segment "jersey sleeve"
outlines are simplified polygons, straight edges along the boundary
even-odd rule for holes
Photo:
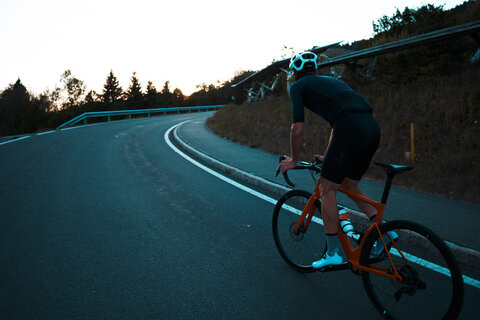
[[[302,95],[300,91],[301,87],[297,85],[293,84],[290,90],[290,98],[292,106],[292,121],[293,123],[298,122],[304,122],[304,105]]]

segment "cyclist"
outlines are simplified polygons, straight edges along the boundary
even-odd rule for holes
[[[308,51],[296,55],[291,58],[289,66],[292,72],[293,78],[288,84],[292,110],[292,124],[290,134],[290,147],[291,155],[279,164],[278,169],[284,172],[295,167],[300,153],[304,135],[304,106],[330,123],[332,128],[325,156],[316,155],[316,159],[323,162],[320,190],[321,198],[321,209],[327,241],[327,252],[323,258],[312,263],[313,268],[320,268],[330,265],[338,265],[343,263],[343,259],[340,253],[340,244],[337,236],[338,232],[339,218],[337,210],[336,194],[340,186],[362,195],[367,196],[358,186],[359,182],[366,171],[378,147],[380,139],[380,129],[372,113],[372,108],[368,102],[346,84],[336,78],[316,75],[317,63],[317,56],[313,53]],[[372,220],[376,217],[376,209],[370,205],[352,198],[360,209]]]

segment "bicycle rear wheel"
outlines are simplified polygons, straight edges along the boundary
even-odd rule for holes
[[[363,272],[363,283],[370,299],[376,308],[384,318],[389,319],[413,318],[418,319],[455,319],[460,312],[463,302],[463,278],[453,255],[446,245],[435,233],[423,226],[409,221],[393,221],[381,225],[380,229],[384,239],[389,247],[389,251],[395,266],[403,278],[403,282],[397,282],[369,272]],[[378,245],[384,248],[377,231],[373,231],[366,240],[361,255],[360,263],[364,265],[372,264],[379,265],[389,268],[388,272],[393,273],[393,269],[384,249],[378,251]],[[394,239],[394,244],[390,246],[391,240],[384,234],[388,232]]]
[[[302,224],[299,234],[295,235],[293,231],[299,217],[307,203],[311,195],[309,192],[301,190],[293,190],[288,192],[278,200],[273,213],[272,226],[273,234],[276,246],[281,256],[287,263],[291,267],[300,272],[312,272],[316,270],[312,266],[312,262],[321,259],[326,249],[326,239],[322,221],[320,218],[320,200],[315,203],[317,210],[315,210],[316,216],[314,216],[307,231]]]

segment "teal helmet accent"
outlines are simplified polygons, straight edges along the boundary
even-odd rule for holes
[[[316,70],[318,68],[317,61],[317,55],[314,53],[309,51],[305,51],[305,52],[300,53],[293,56],[290,60],[289,68],[292,70],[296,70],[298,72],[302,71],[305,68]]]

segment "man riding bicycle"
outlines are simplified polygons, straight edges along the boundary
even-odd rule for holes
[[[279,164],[278,169],[284,173],[296,166],[303,141],[304,133],[304,106],[331,124],[332,128],[325,156],[314,156],[323,163],[320,188],[321,200],[321,210],[327,241],[327,251],[324,257],[311,265],[315,268],[320,268],[330,265],[338,265],[344,263],[340,251],[341,246],[337,237],[339,222],[339,218],[337,210],[336,193],[341,186],[358,194],[368,196],[357,186],[367,170],[380,142],[380,130],[377,122],[372,114],[372,107],[363,97],[354,91],[345,83],[335,78],[316,75],[317,63],[317,56],[311,52],[303,52],[292,57],[289,66],[293,74],[293,83],[289,90],[290,98],[292,105],[292,125],[290,133],[290,145],[291,155]],[[370,205],[352,198],[360,209],[372,220],[376,217],[376,209]]]

